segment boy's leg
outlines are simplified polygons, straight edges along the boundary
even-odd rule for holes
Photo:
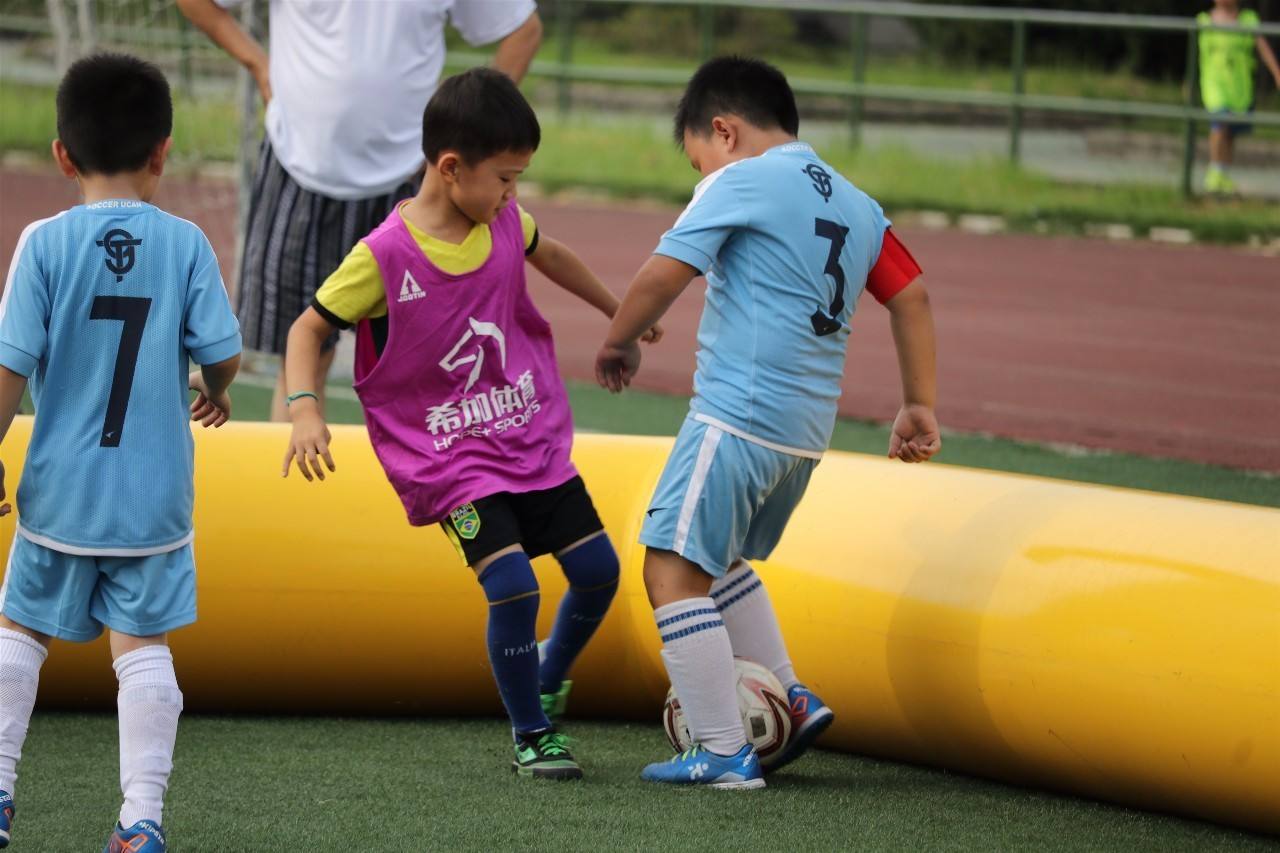
[[[617,554],[603,530],[555,554],[569,585],[561,601],[550,637],[544,646],[540,669],[540,691],[545,696],[558,696],[569,669],[599,627],[617,591],[620,567]]]
[[[1229,171],[1233,156],[1233,129],[1231,125],[1218,124],[1211,127],[1209,140],[1210,161],[1205,178],[1205,189],[1210,192],[1228,193],[1234,186],[1229,176]]]
[[[167,645],[166,635],[139,637],[112,630],[111,637],[113,664],[119,683],[118,702],[119,724],[120,779],[123,802],[119,817],[120,828],[132,828],[141,821],[149,821],[157,825],[162,823],[163,803],[173,765],[173,755],[179,718],[183,707],[183,696],[178,687],[171,653]]]
[[[581,778],[581,771],[568,750],[563,736],[555,731],[543,710],[539,688],[536,623],[540,594],[531,563],[521,544],[519,528],[506,495],[493,495],[457,508],[441,524],[465,561],[474,569],[490,606],[487,624],[487,650],[499,692],[512,724],[516,757],[511,769],[519,775],[563,779]]]
[[[697,746],[667,762],[648,765],[641,774],[647,780],[675,784],[695,784],[723,788],[758,788],[764,785],[758,758],[747,741],[738,704],[736,671],[728,632],[709,593],[713,579],[723,575],[738,558],[759,498],[767,494],[782,472],[774,453],[691,417],[683,425],[646,514],[639,541],[647,546],[644,579],[663,646],[662,658]]]
[[[90,610],[94,618],[111,629],[110,642],[114,668],[118,681],[118,706],[120,781],[123,802],[109,848],[132,849],[147,839],[157,839],[157,849],[163,849],[163,834],[160,829],[165,795],[173,766],[173,755],[183,698],[176,679],[172,655],[167,645],[167,633],[196,621],[195,564],[191,545],[163,553],[136,557],[98,557],[99,579]]]
[[[0,847],[8,844],[13,814],[13,796],[17,775],[17,765],[20,759],[36,697],[40,669],[46,658],[50,637],[23,626],[0,614]]]
[[[532,553],[554,553],[570,586],[561,601],[550,637],[541,647],[540,688],[549,714],[555,716],[563,712],[567,696],[566,675],[606,614],[616,592],[619,574],[619,561],[581,477],[575,477],[558,487],[518,497],[515,507],[525,534],[525,540]]]
[[[745,560],[768,558],[778,544],[793,513],[803,497],[817,461],[793,456],[787,463],[788,470],[767,496],[753,518],[743,546],[743,559],[713,587],[712,594],[729,631],[735,654],[754,660],[772,670],[786,691],[791,720],[791,734],[782,748],[762,760],[767,770],[776,770],[798,759],[834,721],[834,714],[817,695],[798,680],[770,599],[762,580]]]
[[[88,604],[96,582],[96,564],[92,557],[67,555],[36,544],[15,533],[0,598],[0,686],[0,846],[7,846],[14,806],[12,797],[19,762],[36,696],[40,668],[47,656],[47,647],[52,636],[74,641],[88,641],[101,634],[101,625],[88,617]]]
[[[644,565],[644,577],[663,645],[662,658],[685,715],[693,741],[722,757],[737,754],[747,743],[738,706],[733,650],[725,625],[709,595],[712,577],[691,561],[671,551],[648,548]]]
[[[474,568],[489,604],[487,635],[488,654],[501,697],[516,732],[528,734],[550,729],[551,725],[542,709],[538,685],[539,671],[536,636],[536,621],[540,598],[539,587],[529,559],[519,545],[512,545],[476,562]]]
[[[540,596],[529,558],[518,544],[475,563],[477,574],[490,605],[487,635],[488,652],[499,691],[512,723],[516,751],[511,770],[519,775],[553,779],[579,779],[583,774],[568,748],[566,739],[554,729],[544,710],[538,685],[539,664],[536,637],[536,619]]]
[[[791,735],[781,749],[761,761],[767,771],[777,770],[799,758],[834,721],[834,714],[816,694],[799,681],[786,648],[785,641],[764,584],[749,564],[742,560],[712,586],[711,593],[728,631],[734,655],[756,661],[773,671],[785,690],[791,719]]]
[[[131,558],[101,558],[101,578],[91,612],[112,629],[110,637],[113,664],[118,680],[120,778],[123,801],[115,836],[123,842],[149,832],[162,838],[159,828],[163,815],[163,803],[172,770],[177,728],[183,705],[166,633],[195,621],[195,569],[192,548],[187,546],[162,554]]]
[[[724,576],[711,583],[710,594],[725,624],[734,655],[752,660],[771,670],[787,691],[799,683],[768,593],[762,581],[749,564],[740,560]]]

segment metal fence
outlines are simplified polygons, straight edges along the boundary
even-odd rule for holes
[[[1280,112],[1259,112],[1246,117],[1214,116],[1198,106],[1198,26],[1191,18],[934,5],[894,0],[593,0],[557,0],[550,24],[557,36],[558,52],[556,59],[535,61],[529,73],[556,81],[558,108],[565,114],[572,108],[572,85],[579,82],[681,86],[687,79],[688,69],[591,65],[575,62],[574,50],[580,10],[588,4],[674,6],[696,9],[700,61],[716,53],[716,14],[720,9],[745,8],[848,15],[850,25],[848,80],[791,78],[792,87],[800,94],[838,97],[846,100],[851,133],[858,140],[868,100],[989,108],[1007,111],[1009,158],[1017,163],[1021,156],[1024,116],[1028,111],[1167,121],[1183,127],[1181,184],[1184,194],[1191,195],[1197,124],[1216,120],[1280,127]],[[1034,94],[1026,93],[1027,33],[1030,27],[1063,27],[1187,34],[1185,97],[1181,104]],[[1008,24],[1011,50],[1010,91],[1006,93],[867,82],[869,20],[874,17]],[[60,63],[73,52],[66,46],[73,40],[81,53],[97,41],[135,45],[142,50],[167,52],[176,66],[180,91],[193,92],[193,57],[208,57],[214,48],[187,24],[170,0],[74,0],[74,13],[67,12],[66,0],[47,0],[46,15],[0,13],[0,29],[46,35],[55,40]],[[256,104],[245,74],[240,75],[241,130],[250,133],[256,126]],[[266,0],[251,0],[242,7],[242,19],[249,22],[264,11]],[[480,54],[455,52],[449,57],[452,67],[484,61]],[[1270,24],[1251,32],[1280,36],[1280,25]],[[242,131],[242,151],[251,150],[252,140]],[[1245,32],[1232,26],[1214,29]],[[225,57],[217,68],[227,70]]]
[[[1009,159],[1020,161],[1024,114],[1028,111],[1170,121],[1181,124],[1185,130],[1180,183],[1184,195],[1191,196],[1197,124],[1211,121],[1280,127],[1280,113],[1266,111],[1237,117],[1210,114],[1199,106],[1197,24],[1193,19],[1161,16],[993,8],[976,6],[943,6],[888,0],[642,0],[646,5],[687,7],[697,9],[699,62],[715,55],[715,12],[723,8],[750,8],[847,15],[850,19],[850,76],[847,82],[790,77],[791,86],[800,94],[846,97],[853,140],[859,139],[866,100],[996,108],[1008,111]],[[1186,33],[1187,51],[1184,104],[1179,105],[1138,101],[1028,94],[1025,87],[1027,30],[1033,26]],[[869,18],[874,17],[1006,23],[1011,41],[1010,93],[1003,93],[868,83],[867,78]],[[574,62],[574,47],[578,12],[584,5],[636,5],[636,0],[558,0],[553,24],[560,53],[555,61],[536,60],[529,73],[558,81],[558,103],[562,114],[571,110],[573,82],[664,85],[681,85],[688,79],[686,70],[587,65]],[[1217,25],[1211,29],[1273,36],[1280,35],[1280,24],[1265,24],[1255,30]],[[460,62],[476,57],[458,56]]]

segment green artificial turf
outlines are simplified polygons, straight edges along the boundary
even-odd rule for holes
[[[1152,458],[1123,453],[1069,450],[983,435],[945,433],[943,451],[935,464],[951,464],[1269,506],[1280,507],[1280,477],[1178,460]],[[675,435],[687,411],[687,399],[631,390],[615,397],[592,384],[570,381],[568,388],[577,427],[581,430],[652,435]],[[888,426],[852,420],[839,420],[831,444],[836,450],[880,454],[888,450]],[[234,391],[235,414],[238,419],[265,419],[269,407],[270,390],[241,383]],[[334,397],[329,403],[329,418],[336,423],[363,423],[360,405],[350,398]]]
[[[164,822],[173,851],[318,852],[328,851],[521,850],[1037,850],[1064,851],[1275,850],[1261,837],[1228,828],[993,783],[946,772],[819,751],[773,777],[764,791],[732,792],[660,788],[637,778],[642,764],[671,754],[656,725],[567,722],[587,778],[581,783],[539,782],[512,776],[508,730],[499,720],[186,717],[181,724]],[[12,851],[89,851],[102,844],[119,805],[114,716],[36,712],[24,752]]]

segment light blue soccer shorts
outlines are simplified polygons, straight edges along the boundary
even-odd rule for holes
[[[0,612],[17,624],[68,641],[85,642],[99,637],[104,627],[135,636],[149,636],[170,631],[196,621],[195,566],[191,544],[161,554],[123,557],[77,555],[50,549],[16,533],[0,594]]]
[[[771,554],[805,491],[818,460],[774,450],[688,416],[682,427],[649,506],[639,539],[645,546],[677,552],[715,577],[722,577],[738,559],[765,559]]]

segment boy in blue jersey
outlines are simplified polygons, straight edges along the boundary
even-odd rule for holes
[[[760,61],[723,57],[706,63],[692,78],[677,110],[674,135],[703,179],[686,209],[633,280],[597,359],[597,379],[615,393],[630,383],[640,364],[638,337],[658,320],[696,275],[707,274],[706,304],[699,328],[694,399],[647,513],[639,540],[647,546],[644,577],[663,643],[662,656],[697,746],[667,762],[648,765],[642,775],[652,781],[729,788],[762,788],[763,773],[743,730],[736,698],[733,656],[750,658],[772,669],[789,693],[793,730],[771,770],[796,759],[833,720],[833,713],[797,679],[765,589],[745,560],[768,558],[802,495],[833,431],[851,317],[863,287],[888,307],[901,369],[905,402],[895,421],[888,454],[907,462],[925,461],[941,448],[935,413],[935,345],[931,313],[918,266],[893,235],[880,207],[797,139],[799,120],[793,95],[782,73]]]
[[[68,71],[57,92],[57,130],[52,153],[64,175],[77,179],[85,203],[28,226],[19,239],[0,304],[0,440],[2,444],[29,380],[36,413],[17,499],[19,519],[0,597],[0,845],[9,844],[17,766],[35,700],[39,672],[52,637],[84,643],[107,629],[118,683],[120,774],[124,803],[105,850],[162,853],[166,845],[160,825],[182,700],[165,634],[195,620],[195,572],[192,553],[193,443],[187,419],[218,427],[230,416],[229,386],[239,366],[240,336],[211,246],[198,227],[150,205],[171,144],[172,108],[168,84],[158,68],[132,57],[104,54],[78,61]],[[190,359],[202,367],[188,376]],[[188,406],[188,387],[198,393]]]

